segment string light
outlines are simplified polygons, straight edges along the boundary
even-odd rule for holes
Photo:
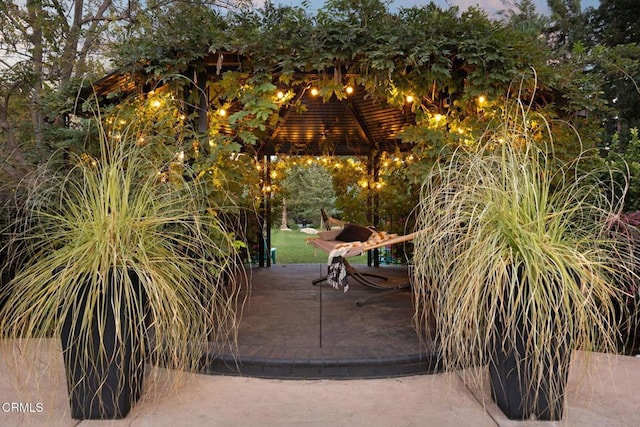
[[[348,95],[349,93],[349,95],[353,93],[354,92],[354,88],[351,86],[347,86],[345,90]]]
[[[406,102],[409,103],[413,103],[414,101],[414,96],[412,95],[407,95],[406,98]]]
[[[312,87],[310,92],[312,96],[317,96],[319,92],[317,88],[314,87],[313,89]]]

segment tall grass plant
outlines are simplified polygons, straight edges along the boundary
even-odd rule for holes
[[[422,336],[437,343],[444,366],[450,370],[493,363],[491,348],[513,349],[524,336],[524,357],[531,367],[525,393],[537,396],[547,379],[544,366],[562,366],[569,354],[558,350],[560,344],[581,350],[615,352],[619,328],[616,312],[625,298],[625,281],[633,277],[633,260],[628,251],[628,243],[610,228],[611,220],[621,212],[621,205],[614,195],[624,193],[615,189],[614,170],[585,170],[581,167],[592,157],[587,151],[568,163],[554,156],[553,137],[543,117],[528,112],[522,104],[516,103],[507,110],[498,125],[488,131],[475,149],[458,148],[447,161],[436,164],[424,181],[417,214],[419,231],[415,240],[415,289],[416,324]],[[549,398],[551,402],[563,399],[562,390],[553,389]],[[532,121],[543,124],[544,131],[532,132]],[[504,328],[504,337],[497,336],[497,326]],[[482,383],[483,373],[472,378]]]
[[[92,324],[97,321],[97,334],[106,334],[107,311],[113,310],[117,320],[116,339],[120,345],[129,339],[141,344],[133,350],[142,354],[144,361],[157,363],[176,372],[196,370],[212,341],[236,348],[237,314],[242,302],[238,300],[238,244],[233,231],[227,228],[223,211],[208,200],[205,181],[193,179],[160,140],[152,148],[138,144],[150,125],[143,121],[133,122],[117,132],[101,124],[97,116],[100,157],[68,153],[67,163],[55,171],[45,168],[29,182],[24,203],[5,232],[10,238],[6,248],[17,271],[8,285],[1,290],[0,300],[6,300],[0,315],[1,338],[24,340],[60,336],[65,319],[71,319],[76,331],[70,339],[84,349],[76,361],[88,373],[96,368],[95,353],[107,357],[110,350],[93,342]],[[117,360],[124,370],[127,361]],[[125,327],[131,328],[131,334],[125,333]],[[70,392],[76,384],[69,384]]]

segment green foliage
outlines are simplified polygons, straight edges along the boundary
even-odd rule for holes
[[[177,2],[157,9],[153,13],[141,16],[141,20],[134,25],[125,26],[120,30],[114,52],[118,66],[128,67],[143,61],[148,73],[157,77],[174,72],[197,58],[201,58],[208,53],[210,48],[215,49],[222,47],[221,43],[224,39],[224,32],[228,27],[226,19],[219,12],[203,3],[195,2]]]
[[[298,96],[312,86],[319,88],[322,99],[345,99],[344,85],[362,85],[373,99],[416,114],[415,126],[407,125],[398,135],[411,149],[402,167],[388,173],[389,184],[370,193],[358,184],[345,186],[337,205],[345,213],[366,205],[368,197],[378,193],[384,217],[407,217],[405,206],[415,203],[422,178],[433,162],[446,157],[457,147],[472,147],[491,121],[502,113],[505,98],[514,93],[547,116],[569,122],[583,137],[580,143],[560,128],[556,131],[555,149],[564,159],[608,141],[612,125],[632,125],[635,109],[625,108],[624,120],[607,121],[607,132],[601,132],[602,116],[614,116],[613,86],[618,93],[618,105],[633,104],[631,86],[637,71],[634,45],[615,48],[603,46],[581,34],[575,26],[584,26],[584,17],[572,1],[554,1],[552,22],[536,13],[530,0],[517,1],[505,20],[491,20],[483,10],[473,7],[463,12],[457,7],[444,9],[432,3],[390,12],[386,1],[331,0],[313,16],[304,6],[281,6],[268,1],[260,8],[243,8],[222,12],[206,1],[172,2],[161,8],[159,2],[131,3],[132,21],[115,26],[109,38],[110,60],[144,85],[174,96],[171,116],[155,117],[149,109],[146,116],[155,129],[148,137],[163,137],[198,177],[209,176],[210,197],[220,201],[235,195],[228,203],[253,207],[261,197],[259,181],[251,157],[272,136],[286,109],[303,109]],[[63,148],[77,154],[95,149],[85,129],[60,129],[58,119],[45,144],[23,144],[35,159],[48,156],[49,148]],[[46,97],[46,104],[53,118],[63,111],[76,111],[78,81],[60,88],[59,97]],[[238,68],[222,72],[218,64],[205,61],[212,53],[240,53]],[[208,134],[198,132],[194,122],[203,90],[209,102]],[[143,107],[120,107],[118,114],[136,116]],[[551,26],[561,34],[562,43],[555,43],[555,33],[540,34]],[[200,77],[205,70],[213,77],[205,86]],[[33,77],[33,69],[26,68],[21,82]],[[18,102],[25,118],[28,113],[28,103]],[[24,126],[25,139],[35,128]],[[117,90],[109,96],[115,99],[123,94]],[[276,96],[278,89],[285,92],[283,99]],[[413,104],[407,102],[406,95],[414,96]],[[388,153],[379,156],[397,157],[397,153]],[[401,196],[411,201],[403,205]]]
[[[604,103],[602,110],[602,122],[597,124],[602,128],[599,137],[602,141],[601,147],[607,147],[616,137],[624,147],[630,134],[629,129],[640,127],[640,102],[638,102],[640,74],[640,33],[635,19],[640,11],[640,4],[631,0],[601,0],[598,8],[588,10],[588,25],[580,44],[580,57],[590,57],[585,74],[592,75],[592,84],[588,87],[593,95],[594,91],[590,88],[596,88],[598,97],[590,96],[597,100],[596,111]]]
[[[274,212],[274,224],[278,225],[277,213],[281,208],[282,198],[286,199],[288,217],[290,221],[305,219],[318,227],[320,216],[320,209],[324,208],[326,212],[345,221],[362,224],[373,225],[371,215],[373,202],[377,203],[378,226],[387,231],[401,234],[412,228],[411,217],[413,207],[416,203],[419,189],[418,176],[423,177],[423,167],[416,168],[416,177],[407,171],[417,163],[412,154],[398,153],[384,153],[379,160],[380,167],[376,179],[370,178],[365,161],[355,157],[341,157],[279,156],[272,166],[270,183],[274,194],[272,201],[272,212]]]
[[[328,256],[327,253],[308,244],[306,240],[310,238],[316,238],[317,236],[307,234],[300,232],[293,227],[291,230],[285,231],[277,229],[271,229],[271,237],[272,247],[275,247],[277,256],[276,264],[319,264],[326,265]],[[349,258],[350,264],[367,264],[367,254]]]
[[[335,211],[327,210],[329,214],[338,216],[341,220],[359,224],[371,225],[368,211],[369,201],[369,189],[374,187],[376,183],[370,180],[364,159],[353,157],[352,158],[340,159],[332,166],[333,190],[336,194]]]
[[[640,43],[640,30],[638,27],[636,18],[640,13],[640,4],[633,0],[600,0],[600,5],[595,12],[598,32],[602,42],[609,46],[613,46],[634,43]]]
[[[537,36],[489,19],[480,9],[473,8],[459,15],[457,8],[443,10],[432,4],[423,7],[403,9],[396,14],[389,13],[384,3],[377,1],[358,2],[330,1],[314,17],[309,17],[301,7],[275,6],[268,1],[262,9],[246,10],[227,16],[219,40],[209,37],[193,38],[179,49],[157,37],[150,39],[145,33],[126,42],[148,52],[138,52],[138,59],[151,62],[143,65],[148,72],[185,70],[185,61],[216,50],[232,50],[244,55],[244,70],[256,75],[272,76],[295,87],[309,84],[307,79],[298,80],[295,71],[318,72],[317,76],[307,76],[319,85],[324,100],[332,96],[343,97],[344,78],[353,79],[351,83],[362,84],[372,95],[381,96],[396,105],[403,100],[394,96],[394,92],[411,93],[424,97],[426,102],[416,104],[420,109],[438,105],[443,95],[460,101],[461,114],[467,115],[472,101],[479,95],[502,96],[511,80],[523,69],[544,64],[545,58],[541,58]],[[159,21],[155,33],[166,34],[173,23]],[[136,49],[126,49],[126,59],[118,62],[130,62],[134,60],[130,55]],[[250,89],[241,77],[237,88]],[[195,19],[209,12],[204,9],[195,13]]]
[[[344,98],[344,84],[362,85],[371,96],[398,108],[411,108],[417,115],[417,126],[407,126],[399,136],[411,145],[415,161],[406,168],[408,176],[397,182],[415,197],[420,174],[442,153],[443,147],[468,144],[481,134],[489,119],[499,113],[504,96],[509,92],[513,81],[536,70],[536,78],[528,78],[519,95],[534,97],[535,87],[540,87],[543,94],[532,99],[535,104],[548,109],[557,116],[571,119],[579,109],[598,110],[596,76],[587,82],[582,67],[553,67],[543,39],[530,27],[522,27],[524,17],[533,18],[539,27],[544,23],[525,2],[519,3],[520,11],[505,22],[492,20],[480,9],[472,8],[462,13],[455,7],[444,10],[434,4],[403,9],[391,14],[385,2],[372,1],[330,1],[312,17],[303,6],[277,6],[270,2],[257,9],[242,9],[222,14],[204,3],[188,4],[177,2],[153,14],[141,15],[135,25],[119,27],[114,62],[137,73],[151,85],[166,85],[176,98],[185,101],[179,109],[187,121],[195,120],[201,89],[206,90],[210,104],[209,134],[181,137],[184,152],[198,174],[207,173],[220,177],[230,185],[242,182],[256,184],[225,158],[227,153],[236,154],[241,150],[251,151],[267,140],[282,118],[280,114],[285,108],[298,109],[302,107],[296,95],[312,85],[319,87],[322,99]],[[201,61],[207,54],[228,51],[241,53],[241,62],[237,71],[226,71],[196,90],[197,73],[218,66]],[[87,145],[73,131],[56,133],[54,144],[80,153]],[[171,132],[171,122],[149,118],[157,123],[157,131],[164,125]],[[237,188],[237,193],[254,198],[255,190]],[[63,110],[73,98],[67,96],[55,109]],[[285,98],[277,98],[274,93],[285,87]],[[414,104],[406,104],[407,94],[415,95]],[[478,96],[485,96],[488,100],[479,106]],[[197,140],[197,151],[187,139]]]
[[[632,212],[640,210],[640,141],[638,129],[630,129],[628,141],[626,144],[621,144],[618,134],[614,135],[612,143],[607,149],[606,161],[611,167],[625,172],[624,176],[618,176],[619,183],[628,185],[626,193],[620,195],[624,200],[624,212]]]
[[[314,162],[307,163],[303,162],[295,164],[290,164],[280,169],[283,177],[279,184],[279,191],[277,195],[280,200],[286,199],[288,218],[300,223],[304,220],[319,225],[320,211],[323,208],[332,207],[335,203],[336,194],[333,189],[331,173],[322,165]],[[277,204],[273,212],[278,212]]]

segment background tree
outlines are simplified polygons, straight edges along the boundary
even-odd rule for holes
[[[506,7],[508,8],[497,13],[507,21],[509,25],[522,31],[530,33],[536,37],[543,33],[550,26],[550,21],[548,17],[538,14],[535,4],[532,0],[518,0],[511,2],[507,0],[501,0]]]
[[[638,65],[640,38],[640,26],[637,19],[640,14],[640,3],[630,0],[602,0],[599,7],[595,13],[595,32],[598,36],[598,42],[612,50],[611,61],[611,68],[618,69],[618,73],[609,73],[605,76],[606,82],[603,89],[607,97],[612,103],[616,111],[616,116],[609,118],[605,123],[608,134],[617,133],[623,146],[630,138],[629,129],[640,127],[640,69]]]
[[[0,150],[3,154],[0,163],[0,177],[4,183],[16,183],[42,159],[47,158],[60,144],[61,137],[57,127],[65,124],[60,113],[72,111],[79,82],[86,84],[104,75],[106,69],[111,68],[109,64],[110,52],[119,35],[141,25],[153,16],[175,3],[205,5],[212,8],[231,7],[248,4],[247,0],[97,0],[4,0],[0,6]]]
[[[594,40],[600,61],[597,65],[596,71],[602,78],[602,87],[603,97],[609,101],[609,113],[603,116],[602,131],[605,151],[607,155],[607,160],[616,164],[622,169],[629,168],[629,190],[625,199],[625,211],[640,210],[640,188],[638,134],[640,126],[640,27],[637,22],[637,18],[640,14],[640,3],[632,0],[601,0],[599,8],[590,12],[590,23]]]
[[[324,208],[330,212],[335,205],[336,195],[333,187],[331,174],[324,165],[315,161],[311,158],[304,158],[294,163],[287,161],[278,168],[284,176],[279,182],[276,207],[272,212],[279,212],[283,197],[286,198],[288,217],[298,224],[312,224],[316,227],[320,226],[320,210]],[[273,223],[278,224],[278,220]]]
[[[56,111],[51,111],[45,101],[48,92],[65,88],[72,79],[85,76],[90,79],[103,73],[104,69],[97,55],[104,55],[101,44],[107,36],[106,32],[112,23],[122,19],[131,19],[127,12],[127,1],[104,0],[100,3],[86,3],[83,1],[29,0],[25,2],[10,0],[2,3],[0,7],[0,26],[3,35],[0,40],[2,85],[0,95],[1,104],[0,115],[2,130],[0,142],[3,153],[7,153],[1,167],[5,179],[19,181],[39,158],[46,157],[46,148],[53,148],[53,141],[46,136],[47,123],[56,118]]]
[[[581,4],[581,0],[547,0],[550,11],[551,25],[547,31],[550,35],[556,48],[564,47],[566,51],[570,51],[575,42],[584,38],[585,23],[585,17],[582,12]]]

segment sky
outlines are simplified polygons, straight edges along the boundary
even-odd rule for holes
[[[443,8],[451,6],[459,6],[460,10],[465,10],[470,6],[478,5],[487,12],[490,16],[495,14],[498,10],[504,10],[508,8],[505,4],[503,0],[434,0],[432,1]],[[396,8],[417,6],[427,4],[432,0],[393,0],[389,7],[392,12]],[[550,12],[547,5],[547,0],[534,0],[537,12],[546,15]],[[598,7],[600,0],[582,0],[581,3],[583,9],[590,7]],[[289,0],[274,0],[273,3],[287,4],[292,5],[301,3],[301,1]],[[309,0],[312,7],[316,9],[322,6],[326,0]]]

